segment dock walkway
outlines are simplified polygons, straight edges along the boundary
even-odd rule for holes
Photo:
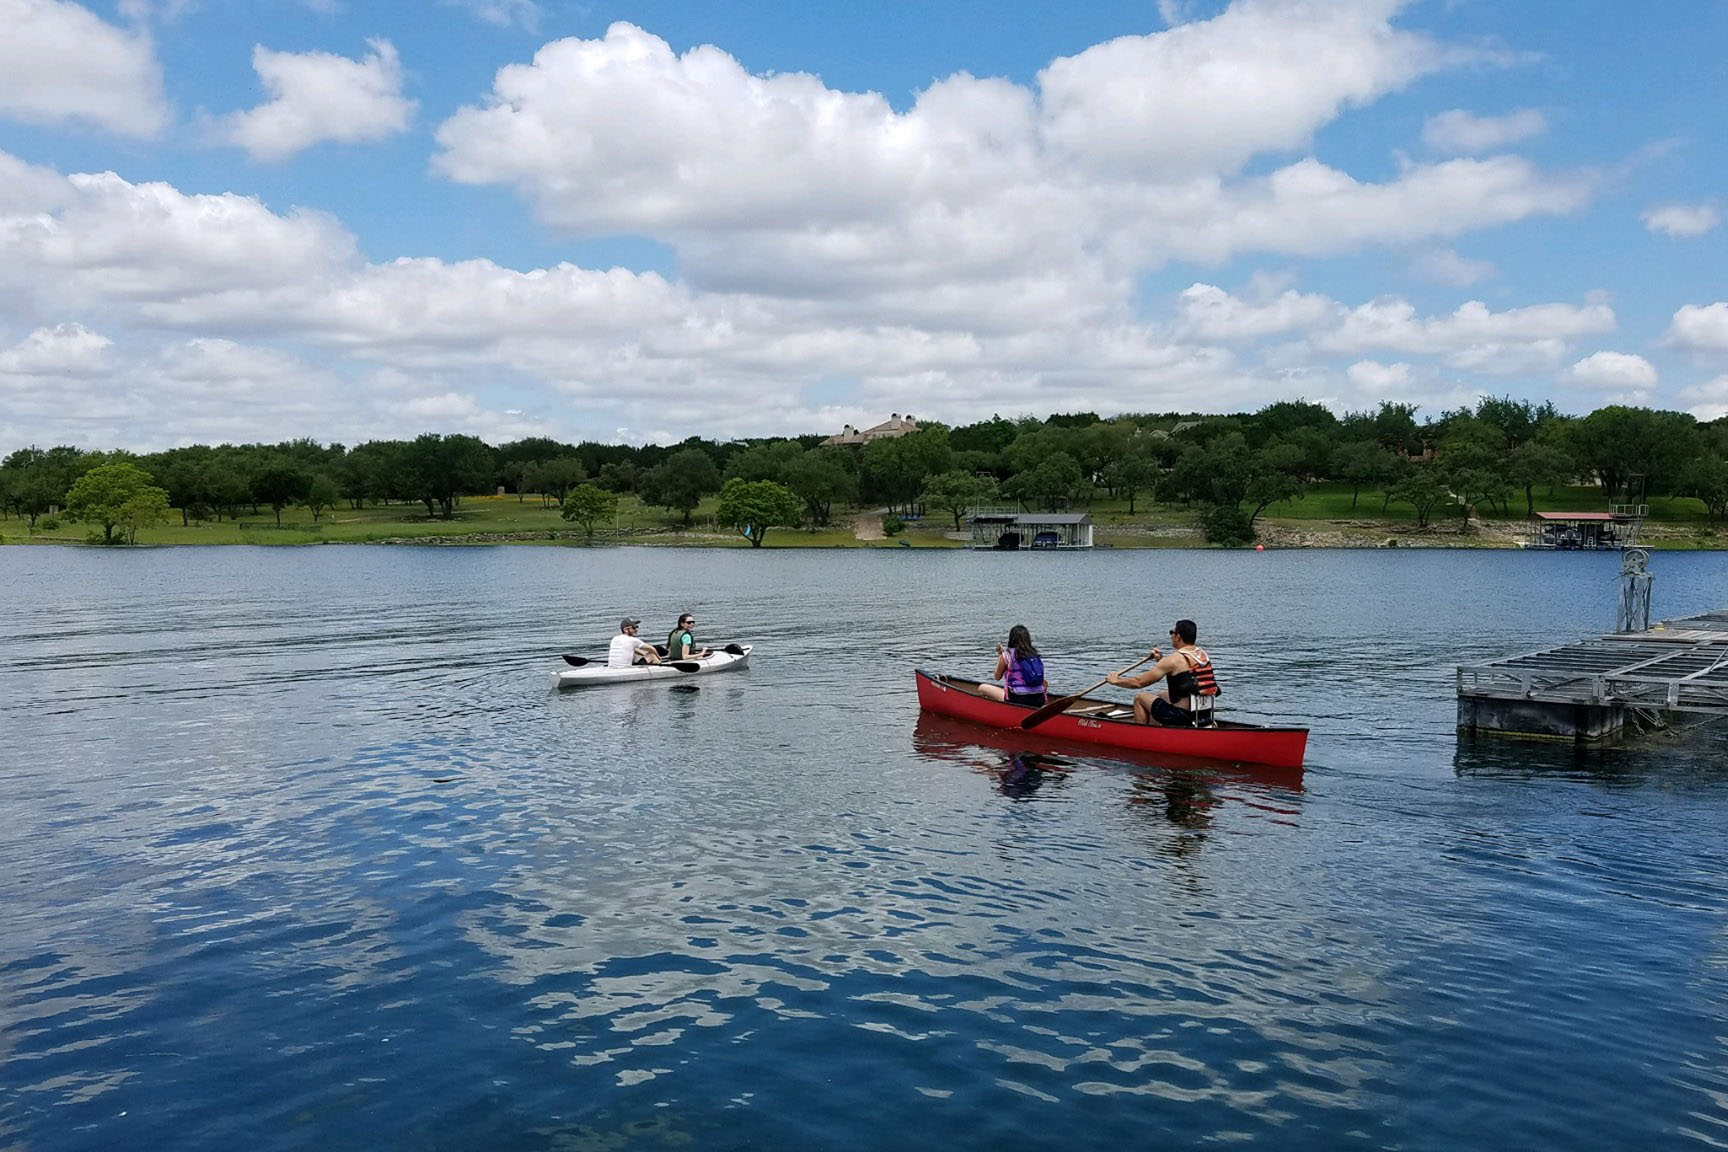
[[[1728,609],[1665,621],[1643,631],[1609,634],[1564,646],[1458,667],[1458,729],[1595,741],[1617,737],[1628,722],[1660,721],[1666,713],[1728,715]]]

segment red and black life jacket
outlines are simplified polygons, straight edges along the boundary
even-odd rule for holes
[[[1175,649],[1189,663],[1189,668],[1169,677],[1169,690],[1172,701],[1197,695],[1209,697],[1218,696],[1220,692],[1208,654],[1196,645]]]

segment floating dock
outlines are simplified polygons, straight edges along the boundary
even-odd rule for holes
[[[1461,732],[1531,736],[1591,743],[1615,740],[1631,729],[1665,725],[1682,715],[1728,716],[1728,609],[1665,621],[1641,630],[1619,632],[1555,648],[1459,667],[1457,726]]]

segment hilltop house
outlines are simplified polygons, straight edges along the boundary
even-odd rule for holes
[[[846,423],[841,432],[822,441],[822,446],[861,445],[880,439],[896,438],[917,430],[918,425],[912,416],[895,413],[887,421],[861,431]]]

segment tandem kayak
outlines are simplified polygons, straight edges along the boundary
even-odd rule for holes
[[[1268,727],[1221,720],[1211,727],[1199,728],[1139,724],[1133,720],[1132,710],[1119,702],[1085,697],[1024,735],[1137,751],[1282,768],[1301,768],[1309,729],[1296,727]],[[978,691],[980,682],[916,670],[917,691],[921,710],[999,729],[1020,732],[1020,723],[1037,709],[1031,706],[1004,703],[982,696]]]
[[[573,667],[550,673],[553,688],[572,688],[596,685],[641,682],[659,680],[686,680],[697,676],[745,668],[753,645],[730,645],[728,650],[717,650],[705,658],[679,662],[675,665],[635,665],[625,668],[608,667],[602,657],[581,667]]]

